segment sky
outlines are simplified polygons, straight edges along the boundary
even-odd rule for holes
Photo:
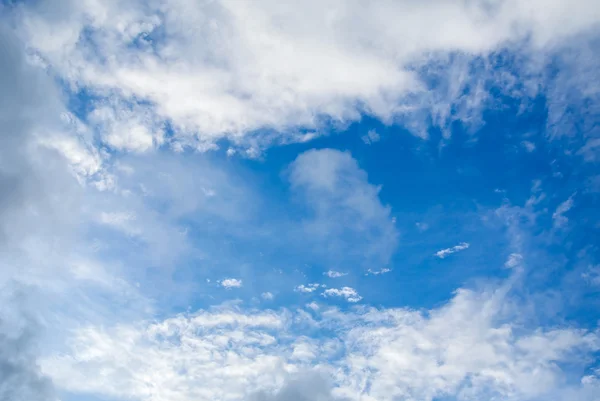
[[[0,401],[600,401],[600,3],[593,0],[254,0],[1,0],[0,11]]]

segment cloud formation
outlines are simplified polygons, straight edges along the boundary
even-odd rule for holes
[[[470,244],[465,242],[464,242],[452,247],[440,250],[435,253],[435,256],[441,259],[443,259],[452,254],[465,250],[469,248]]]
[[[544,1],[478,0],[469,2],[432,0],[418,3],[407,1],[374,3],[327,1],[280,2],[261,0],[244,6],[229,0],[201,3],[180,0],[167,3],[132,0],[123,2],[63,1],[58,7],[46,0],[19,10],[20,34],[41,60],[76,89],[84,89],[103,99],[88,113],[104,143],[117,149],[141,151],[164,143],[165,122],[170,122],[175,135],[170,141],[173,148],[213,149],[219,139],[226,138],[252,154],[263,143],[307,140],[315,134],[301,134],[298,128],[318,129],[324,120],[341,123],[358,120],[365,112],[387,122],[404,118],[418,136],[428,136],[415,114],[430,114],[433,122],[446,127],[453,119],[474,120],[486,100],[485,73],[473,78],[469,61],[487,57],[505,48],[522,49],[524,54],[543,55],[593,29],[600,16],[600,8],[593,0],[552,0],[551,5]],[[431,92],[428,81],[419,74],[419,67],[427,66],[427,71],[437,75],[436,64],[448,66],[448,54],[462,54],[443,75],[442,84]],[[509,70],[494,80],[510,86]],[[528,76],[541,75],[539,69]]]
[[[523,309],[516,298],[511,297],[507,286],[477,291],[460,289],[451,301],[441,307],[422,312],[403,308],[365,308],[352,312],[342,312],[335,308],[313,309],[310,316],[297,310],[255,311],[227,307],[179,316],[156,322],[140,322],[107,328],[91,326],[79,329],[70,340],[70,355],[55,355],[43,361],[43,369],[60,386],[73,392],[103,394],[108,396],[149,400],[164,398],[183,400],[230,400],[239,398],[278,400],[282,397],[321,397],[325,400],[333,399],[394,401],[399,398],[426,400],[441,398],[471,400],[486,398],[509,400],[554,399],[564,401],[571,399],[596,400],[593,392],[598,386],[596,375],[571,376],[589,363],[589,357],[600,349],[598,333],[564,327],[546,329],[522,326],[517,320]],[[290,379],[290,375],[317,367],[322,378],[331,379],[327,385],[319,378],[314,388],[305,381]],[[310,336],[311,330],[318,330],[322,336]],[[105,375],[93,374],[100,369]]]
[[[390,216],[391,210],[389,206],[382,204],[379,195],[380,188],[370,183],[366,172],[360,168],[355,159],[348,153],[332,149],[305,151],[291,164],[288,173],[292,188],[311,207],[311,215],[305,220],[304,225],[308,243],[334,262],[347,259],[359,264],[386,264],[397,246],[398,234]]]
[[[224,279],[219,282],[219,284],[223,287],[227,289],[235,288],[239,288],[242,287],[242,280],[233,278],[227,278],[229,279]]]
[[[362,298],[354,288],[348,287],[343,287],[339,289],[335,288],[330,288],[325,290],[322,294],[325,297],[340,297],[345,298],[349,302],[356,303],[354,302],[359,302]]]
[[[347,275],[347,273],[340,272],[332,270],[329,270],[329,271],[322,273],[325,275],[329,277],[330,278],[337,278],[342,277]]]

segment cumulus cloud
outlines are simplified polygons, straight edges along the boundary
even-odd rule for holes
[[[594,27],[600,18],[600,8],[593,0],[553,0],[551,6],[541,0],[524,2],[515,0],[484,1],[366,2],[315,1],[287,2],[264,0],[243,5],[227,0],[205,3],[177,1],[167,3],[132,0],[125,2],[100,2],[89,0],[78,2],[68,1],[55,8],[50,1],[24,7],[20,14],[21,34],[40,58],[76,89],[83,88],[108,101],[90,114],[96,123],[109,128],[104,137],[105,143],[120,149],[142,150],[161,143],[163,122],[169,121],[174,131],[173,145],[209,149],[224,136],[248,151],[263,141],[303,141],[307,136],[298,133],[297,127],[318,128],[322,120],[344,123],[356,120],[365,112],[388,122],[412,114],[407,123],[418,135],[427,136],[420,125],[410,124],[415,114],[432,114],[432,122],[447,126],[452,118],[475,121],[478,108],[486,99],[486,83],[479,77],[471,80],[472,60],[481,60],[503,48],[520,49],[526,54],[540,53]],[[443,69],[441,84],[433,91],[418,72],[421,65],[436,74]],[[493,79],[501,85],[510,85],[509,70]],[[134,113],[120,113],[114,105],[127,104]],[[452,65],[448,68],[448,54],[460,54]],[[263,135],[252,135],[262,129]]]
[[[461,251],[469,248],[470,244],[464,242],[452,247],[440,250],[435,253],[435,256],[441,259],[443,259],[450,255]]]
[[[242,280],[233,278],[229,278],[219,281],[219,284],[223,287],[227,289],[235,288],[239,288],[242,287]]]
[[[598,333],[566,327],[540,328],[523,326],[521,318],[523,309],[509,294],[509,287],[503,286],[480,291],[460,289],[447,304],[424,312],[401,308],[365,308],[351,312],[342,312],[335,308],[312,309],[311,317],[299,310],[261,311],[220,308],[153,322],[140,322],[103,328],[92,326],[80,327],[70,339],[71,352],[44,358],[42,369],[62,388],[78,394],[95,393],[113,397],[146,400],[161,398],[184,400],[225,400],[257,397],[268,400],[294,396],[391,401],[401,399],[431,400],[440,398],[469,400],[490,399],[525,401],[533,399],[592,400],[596,377],[592,372],[581,377],[569,369],[583,372],[593,354],[600,349]],[[306,382],[293,374],[318,367],[322,378],[331,378],[330,383]],[[313,329],[319,330],[319,337],[309,336]]]
[[[354,288],[348,287],[343,287],[339,289],[335,288],[326,289],[322,294],[325,297],[341,297],[345,298],[348,302],[352,302],[354,303],[360,301],[362,298]]]

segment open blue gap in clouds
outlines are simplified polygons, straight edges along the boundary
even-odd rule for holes
[[[415,307],[430,307],[448,299],[454,289],[475,278],[488,277],[505,277],[509,272],[502,266],[508,255],[505,245],[506,237],[502,227],[491,227],[481,221],[482,216],[506,202],[522,206],[531,195],[532,182],[541,179],[545,192],[553,195],[543,203],[551,211],[575,192],[580,192],[576,206],[568,212],[574,215],[589,208],[586,202],[594,203],[594,197],[577,185],[586,183],[586,164],[564,153],[564,148],[546,140],[546,102],[542,96],[533,99],[523,112],[522,101],[498,93],[490,102],[496,108],[484,112],[481,128],[476,132],[458,122],[452,123],[452,140],[445,140],[435,126],[429,130],[429,142],[413,137],[400,127],[384,125],[368,117],[340,132],[303,144],[294,144],[272,149],[259,161],[231,159],[220,162],[246,169],[267,201],[254,223],[266,225],[284,219],[302,219],[305,213],[296,207],[284,172],[298,155],[310,149],[337,149],[349,153],[368,174],[370,184],[382,186],[380,196],[383,204],[390,205],[400,234],[400,245],[389,266],[371,266],[373,270],[389,267],[395,269],[382,280],[376,276],[362,277],[367,267],[349,259],[333,268],[353,273],[337,280],[327,280],[322,274],[333,267],[308,256],[303,247],[286,246],[285,242],[260,249],[264,243],[262,237],[221,239],[203,234],[203,229],[197,230],[198,246],[219,249],[221,255],[235,255],[236,265],[215,261],[193,261],[188,268],[174,273],[174,280],[196,282],[209,277],[214,286],[217,275],[197,272],[216,267],[219,274],[244,275],[244,293],[257,295],[272,290],[266,283],[281,279],[291,288],[297,283],[323,282],[354,286],[374,303],[385,306],[409,305]],[[463,241],[471,243],[470,251],[441,262],[432,255],[439,248],[450,247]],[[535,235],[551,229],[553,222],[550,212],[539,217],[531,228]],[[568,253],[565,263],[569,264],[585,244],[578,244],[553,250],[558,254]],[[595,232],[594,228],[582,224],[576,232],[567,235],[580,242],[590,239],[587,233],[577,240],[579,233]],[[384,139],[367,147],[361,138],[372,129]],[[545,278],[543,288],[559,285],[564,278],[553,273],[552,278]],[[292,295],[279,300],[301,302],[305,298]],[[546,268],[542,268],[534,282],[539,282],[541,276],[548,276]],[[83,105],[92,98],[82,93],[79,100]],[[224,152],[218,152],[220,158],[225,159]],[[292,277],[281,278],[283,272]],[[535,149],[529,150],[524,141]]]

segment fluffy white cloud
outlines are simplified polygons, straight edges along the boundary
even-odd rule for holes
[[[600,266],[589,266],[586,270],[582,275],[583,278],[592,285],[596,286],[600,286]]]
[[[453,106],[465,121],[478,119],[466,114],[480,105],[486,98],[484,84],[468,77],[469,63],[460,61],[444,71],[444,85],[433,95],[416,72],[419,66],[440,63],[447,67],[447,53],[463,54],[463,61],[487,55],[503,47],[525,48],[524,54],[544,50],[592,28],[600,19],[600,8],[595,1],[538,0],[412,1],[348,2],[337,0],[283,1],[263,0],[245,4],[229,0],[201,3],[184,0],[168,1],[86,1],[43,2],[23,7],[20,13],[21,33],[40,58],[75,88],[84,88],[101,97],[110,99],[105,105],[134,104],[134,114],[112,111],[92,112],[96,122],[110,128],[104,138],[106,143],[120,149],[142,150],[161,142],[163,122],[170,121],[175,132],[174,144],[204,149],[213,147],[218,139],[225,137],[249,150],[278,137],[284,141],[304,140],[306,136],[297,133],[296,127],[318,128],[320,120],[343,122],[359,119],[363,111],[387,121],[413,113],[431,113],[435,122],[446,125]],[[464,88],[472,83],[471,96],[464,97]],[[267,129],[272,134],[252,135],[255,131]],[[504,85],[511,79],[501,76],[496,78]],[[421,127],[414,126],[417,134],[427,136]]]
[[[105,328],[91,326],[79,328],[71,339],[69,352],[44,359],[41,367],[60,388],[77,393],[87,393],[140,400],[236,400],[253,394],[272,395],[280,388],[285,393],[291,375],[316,367],[332,381],[325,392],[332,399],[392,401],[399,399],[433,400],[438,398],[468,400],[491,399],[518,401],[539,399],[595,401],[596,378],[592,373],[584,377],[574,374],[589,364],[591,355],[600,349],[600,338],[596,332],[556,327],[548,330],[524,327],[516,318],[523,310],[508,294],[509,288],[505,286],[483,291],[459,290],[451,301],[439,308],[421,312],[408,309],[387,309],[365,308],[343,313],[337,309],[313,309],[311,317],[300,311],[254,311],[226,307],[172,318],[157,322],[142,322]],[[301,394],[312,390],[307,382],[298,389]],[[311,336],[312,330],[318,330],[319,336]]]
[[[461,251],[469,248],[470,244],[468,243],[463,242],[456,246],[440,250],[435,253],[435,256],[441,259],[443,259],[450,255]]]
[[[354,288],[348,287],[343,287],[339,289],[335,288],[326,289],[322,294],[325,297],[341,297],[345,298],[348,302],[352,302],[354,303],[360,301],[362,298]]]
[[[229,279],[224,279],[218,282],[223,287],[227,289],[235,288],[239,288],[242,287],[242,280],[233,278],[227,278]]]

